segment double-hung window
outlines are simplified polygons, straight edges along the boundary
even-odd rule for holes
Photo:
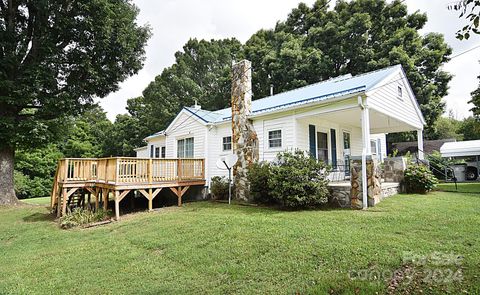
[[[160,148],[159,147],[155,147],[155,158],[159,158],[160,154]]]
[[[180,158],[193,158],[194,156],[194,139],[192,136],[191,138],[187,138],[178,140],[177,143],[177,157]]]
[[[269,148],[278,148],[282,147],[282,131],[280,130],[273,130],[268,132],[268,140]]]
[[[166,158],[166,148],[167,147],[163,146],[161,148],[161,158]]]
[[[224,151],[228,151],[232,150],[232,137],[230,136],[226,136],[228,137],[223,137],[222,142],[222,150]]]

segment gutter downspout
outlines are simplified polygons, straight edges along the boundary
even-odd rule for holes
[[[363,103],[363,100],[361,96],[358,96],[358,104],[362,112],[361,118],[362,130],[362,154],[361,158],[362,162],[362,206],[365,210],[368,206],[368,194],[367,171],[366,166],[367,146],[368,142],[367,141],[367,137],[366,133],[370,131],[367,128],[367,120],[369,115],[367,105]]]

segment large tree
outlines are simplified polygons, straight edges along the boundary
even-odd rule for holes
[[[14,191],[14,155],[17,147],[24,149],[41,145],[55,135],[55,129],[60,129],[59,120],[65,116],[78,114],[88,105],[92,103],[95,96],[102,97],[118,89],[118,84],[142,68],[144,57],[144,48],[149,35],[149,29],[136,23],[138,9],[128,0],[86,0],[82,1],[62,0],[0,0],[0,204],[14,204],[17,200]]]

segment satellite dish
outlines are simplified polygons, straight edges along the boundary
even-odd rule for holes
[[[231,154],[229,155],[220,157],[217,161],[216,164],[217,168],[224,170],[229,170],[235,165],[238,160],[238,156],[235,154]]]

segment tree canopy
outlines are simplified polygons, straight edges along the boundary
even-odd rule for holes
[[[347,73],[355,75],[396,64],[402,64],[420,105],[427,122],[425,136],[435,137],[435,122],[444,111],[444,103],[440,100],[446,95],[451,76],[440,68],[448,60],[452,50],[445,42],[441,34],[431,33],[423,36],[419,32],[427,21],[426,15],[417,12],[409,15],[406,5],[399,1],[372,0],[338,1],[332,9],[328,9],[328,0],[320,0],[310,7],[302,3],[293,9],[286,20],[278,22],[274,29],[257,31],[244,45],[234,39],[204,41],[189,40],[181,52],[177,52],[175,63],[160,74],[144,91],[142,97],[130,99],[128,109],[130,114],[139,121],[145,135],[165,128],[183,106],[192,105],[196,99],[204,109],[214,110],[228,106],[230,102],[230,69],[232,60],[246,58],[253,62],[253,99],[269,96],[272,84],[275,94]]]
[[[149,35],[149,28],[136,23],[138,9],[128,0],[96,0],[76,1],[54,0],[14,1],[0,0],[0,168],[2,175],[0,182],[0,203],[12,203],[16,201],[13,192],[13,158],[16,147],[20,146],[24,149],[38,146],[51,140],[62,126],[59,121],[66,116],[79,114],[92,102],[94,97],[104,97],[109,93],[118,89],[118,83],[142,69],[144,59],[144,48]]]
[[[129,100],[127,108],[129,114],[136,118],[141,129],[140,133],[144,137],[167,126],[183,106],[191,106],[197,101],[204,109],[214,110],[223,108],[228,106],[230,102],[231,72],[232,61],[242,59],[242,45],[237,39],[211,40],[211,41],[191,39],[183,46],[183,51],[175,52],[175,62],[172,66],[167,68],[151,82],[143,92],[143,96]]]

